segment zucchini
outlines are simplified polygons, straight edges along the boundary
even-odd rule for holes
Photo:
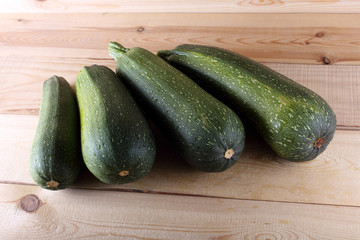
[[[31,176],[35,182],[43,188],[51,190],[57,190],[66,188],[72,184],[77,178],[82,164],[82,160],[80,156],[80,139],[78,110],[75,95],[68,82],[63,77],[53,76],[44,82],[39,116],[39,120],[31,150],[29,169]]]
[[[314,92],[279,73],[259,63],[233,52],[224,49],[208,46],[186,44],[177,46],[174,50],[163,50],[158,52],[159,56],[188,75],[202,87],[236,111],[242,119],[251,123],[276,153],[282,157],[292,161],[307,161],[315,158],[324,151],[332,139],[336,128],[336,116],[326,101]]]
[[[117,62],[116,71],[129,88],[138,98],[140,103],[153,121],[169,138],[178,151],[181,157],[197,170],[209,172],[217,172],[225,170],[237,162],[243,150],[245,134],[242,122],[232,110],[203,90],[189,78],[154,54],[142,48],[137,47],[128,49],[115,42],[110,42],[109,47],[110,54]]]
[[[96,65],[92,65],[81,70],[76,79],[76,94],[78,101],[80,112],[81,138],[81,148],[85,164],[92,174],[102,182],[112,184],[121,184],[135,181],[147,175],[151,169],[153,165],[156,153],[155,141],[149,125],[132,97],[124,85],[112,70],[104,66]]]

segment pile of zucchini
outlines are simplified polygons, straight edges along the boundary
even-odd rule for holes
[[[111,42],[108,49],[110,54],[117,62],[116,73],[104,66],[96,65],[85,67],[81,70],[76,79],[76,95],[65,79],[55,76],[45,81],[44,85],[38,126],[32,148],[30,162],[30,173],[35,182],[44,188],[54,190],[66,188],[76,180],[83,162],[92,174],[102,182],[112,184],[121,184],[136,181],[149,173],[153,165],[156,154],[156,146],[153,134],[148,122],[149,119],[168,137],[184,160],[195,169],[207,172],[220,172],[226,170],[237,162],[243,151],[245,143],[245,133],[242,121],[254,127],[273,150],[280,156],[291,161],[308,161],[315,158],[324,151],[332,139],[336,128],[336,116],[325,100],[312,91],[263,65],[238,54],[224,49],[208,46],[184,44],[172,50],[162,50],[156,55],[142,48],[136,47],[128,49],[116,42]]]

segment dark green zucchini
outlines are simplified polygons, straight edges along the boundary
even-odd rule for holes
[[[136,103],[124,85],[112,70],[104,66],[94,65],[88,67],[84,67],[77,76],[76,83],[76,93],[80,110],[81,134],[81,147],[84,161],[88,169],[102,182],[112,184],[121,184],[135,181],[147,175],[151,169],[153,165],[156,153],[155,141],[151,129]]]
[[[202,89],[189,78],[154,54],[142,48],[134,48],[128,49],[115,42],[110,42],[109,47],[110,54],[117,62],[116,71],[129,88],[138,98],[143,107],[154,122],[172,141],[181,156],[193,167],[198,170],[212,172],[224,171],[238,161],[244,147],[244,129],[241,121],[233,111]]]
[[[67,188],[75,181],[78,176],[82,162],[80,151],[80,137],[78,109],[74,92],[66,80],[62,77],[54,76],[44,82],[39,117],[39,121],[34,140],[32,145],[29,169],[32,177],[35,182],[43,188],[51,190],[55,190]]]
[[[158,55],[177,68],[184,72],[205,89],[236,111],[240,117],[252,124],[278,155],[292,161],[305,161],[314,159],[325,150],[332,139],[336,128],[336,116],[328,104],[319,95],[279,73],[259,63],[228,50],[207,46],[183,44],[170,51],[166,50],[159,51]]]

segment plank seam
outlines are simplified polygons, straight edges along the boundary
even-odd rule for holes
[[[243,198],[236,198],[228,197],[216,196],[197,194],[177,193],[165,192],[161,191],[143,190],[128,188],[130,189],[122,188],[101,189],[93,188],[73,187],[69,187],[68,189],[75,190],[101,191],[114,192],[134,193],[149,194],[157,195],[176,196],[188,197],[207,198],[220,199],[227,200],[250,201],[275,203],[296,204],[306,205],[327,206],[341,207],[354,208],[360,208],[360,206],[353,205],[339,204],[321,203],[303,202],[299,202],[272,200],[257,199]],[[0,184],[17,185],[36,186],[40,188],[37,184],[25,183],[9,181],[0,181]]]

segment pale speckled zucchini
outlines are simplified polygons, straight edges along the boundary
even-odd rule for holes
[[[251,123],[278,155],[292,161],[303,161],[312,160],[322,153],[333,138],[336,126],[336,116],[326,101],[314,92],[279,73],[259,63],[238,54],[224,49],[208,46],[185,44],[178,46],[172,50],[162,50],[157,53],[168,62],[188,75],[201,86],[235,110],[241,117]]]
[[[117,62],[116,72],[139,100],[149,116],[155,123],[172,141],[180,154],[190,165],[199,170],[213,172],[224,171],[238,161],[244,147],[244,129],[241,121],[233,111],[206,92],[185,75],[165,62],[161,58],[142,48],[134,48],[128,49],[115,42],[110,42],[109,47],[110,54]]]

